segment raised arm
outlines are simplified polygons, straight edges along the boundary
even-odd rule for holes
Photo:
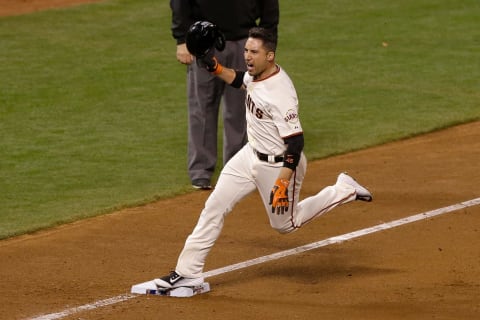
[[[245,72],[232,69],[225,67],[218,62],[214,55],[214,50],[210,50],[204,57],[200,58],[197,57],[197,64],[218,77],[224,81],[228,84],[236,88],[243,88],[243,79]]]

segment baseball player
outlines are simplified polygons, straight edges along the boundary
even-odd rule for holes
[[[198,63],[233,87],[246,90],[246,114],[248,142],[234,157],[229,160],[221,172],[216,187],[210,195],[192,233],[188,236],[175,268],[170,274],[153,280],[159,288],[187,287],[200,285],[205,281],[202,275],[205,261],[210,250],[221,233],[225,218],[239,201],[255,190],[259,192],[272,228],[283,234],[292,232],[338,206],[355,200],[372,201],[372,194],[344,172],[339,175],[334,185],[328,186],[315,195],[299,201],[301,187],[306,173],[307,161],[303,153],[304,139],[299,114],[298,100],[295,88],[286,72],[275,61],[276,46],[273,35],[263,28],[252,28],[245,45],[244,56],[248,72],[242,72],[227,68],[218,63],[214,55],[214,49],[206,49],[204,40],[200,49],[189,48],[189,52],[195,52]],[[189,31],[192,37],[200,39],[209,34],[213,43],[218,33],[215,26],[207,22],[193,24]]]

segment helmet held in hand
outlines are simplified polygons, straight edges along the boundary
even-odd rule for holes
[[[217,50],[222,51],[225,47],[225,37],[216,25],[210,22],[206,21],[197,21],[191,25],[187,32],[186,39],[186,45],[189,52],[198,58],[205,56],[212,48],[216,48]]]

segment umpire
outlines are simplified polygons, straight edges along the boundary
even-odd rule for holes
[[[222,113],[224,130],[223,135],[223,161],[224,165],[246,143],[245,100],[245,92],[231,87],[202,68],[193,63],[195,58],[188,52],[185,42],[185,37],[190,26],[196,21],[205,20],[216,24],[226,38],[226,45],[223,51],[216,52],[215,56],[221,64],[239,70],[245,70],[244,47],[250,27],[258,26],[269,29],[277,36],[277,30],[279,19],[279,5],[278,0],[170,0],[170,5],[172,12],[172,34],[177,43],[176,58],[181,63],[187,65],[188,128],[188,173],[194,188],[207,190],[212,188],[211,181],[217,162],[217,138],[218,120],[221,102],[223,107]]]

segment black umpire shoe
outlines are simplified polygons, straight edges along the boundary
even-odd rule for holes
[[[196,179],[192,181],[192,187],[196,189],[207,190],[211,190],[212,188],[210,181],[207,179]]]

